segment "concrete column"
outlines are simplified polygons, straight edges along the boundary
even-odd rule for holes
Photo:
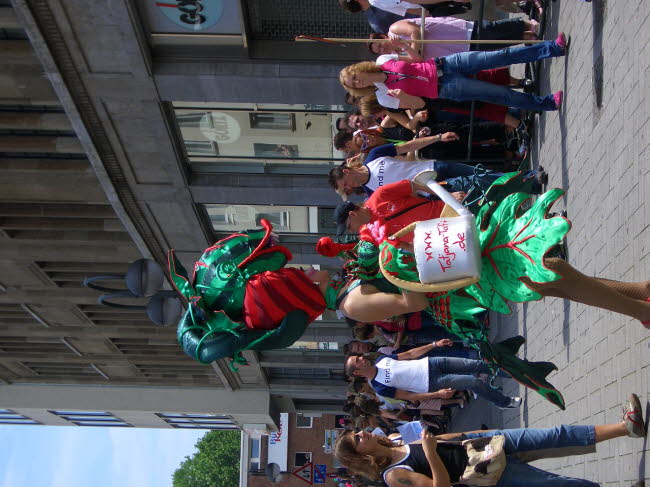
[[[16,136],[8,135],[6,136],[0,136],[0,151],[5,152],[47,152],[62,153],[83,154],[84,150],[76,137],[38,136]]]
[[[4,111],[0,113],[0,129],[18,129],[41,130],[58,130],[73,131],[65,113],[53,113],[47,112],[43,113],[35,112],[18,112]]]
[[[32,65],[41,66],[41,64],[37,57],[28,40],[0,40],[0,65]]]
[[[2,67],[0,70],[0,104],[11,105],[22,104],[31,105],[40,105],[59,106],[59,101],[48,79],[45,75],[41,66],[28,64],[24,65],[6,64],[0,64]]]
[[[0,28],[9,29],[18,29],[22,27],[13,8],[9,7],[0,7]]]
[[[0,201],[18,202],[22,201],[31,202],[44,201],[75,202],[93,204],[107,204],[106,195],[98,184],[96,177],[93,172],[75,173],[50,173],[46,171],[31,172],[19,172],[4,174],[0,181]]]
[[[265,391],[235,391],[224,393],[224,391],[204,388],[154,387],[129,387],[98,385],[90,385],[83,387],[60,385],[13,384],[0,386],[0,407],[20,412],[29,417],[36,412],[42,413],[38,418],[46,424],[63,424],[56,419],[44,414],[47,410],[89,411],[106,411],[121,419],[134,418],[140,413],[143,419],[147,413],[186,413],[231,415],[238,424],[255,423],[276,427],[270,413],[270,394]]]

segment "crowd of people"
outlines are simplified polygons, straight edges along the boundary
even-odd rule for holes
[[[525,2],[498,0],[496,6],[508,11],[527,11],[532,17],[479,23],[453,17],[470,9],[469,1],[413,0],[338,0],[345,11],[364,14],[375,32],[368,41],[368,48],[378,59],[349,65],[340,72],[340,82],[353,109],[337,121],[334,146],[347,154],[345,162],[329,171],[329,185],[345,200],[334,210],[338,236],[354,235],[377,248],[389,236],[410,223],[439,217],[445,205],[414,177],[429,170],[438,182],[461,203],[477,187],[484,190],[504,176],[503,170],[519,166],[528,153],[531,122],[538,111],[557,111],[563,103],[563,91],[538,96],[531,80],[514,78],[509,74],[508,65],[565,56],[570,44],[562,32],[552,41],[525,43],[541,37],[539,21],[544,9],[541,0]],[[348,264],[335,276],[323,271],[309,274],[324,296],[326,307],[342,314],[350,325],[352,339],[344,348],[348,395],[343,408],[349,417],[333,451],[344,467],[340,472],[341,482],[352,485],[446,487],[452,484],[513,486],[531,484],[595,486],[594,482],[560,476],[528,465],[533,459],[594,452],[596,443],[624,436],[645,437],[646,431],[640,399],[633,393],[627,398],[624,417],[618,423],[590,426],[556,426],[545,429],[496,430],[483,423],[480,430],[451,434],[452,418],[458,417],[469,402],[481,397],[501,409],[518,409],[523,398],[505,395],[494,380],[512,381],[511,375],[487,365],[477,348],[441,324],[432,311],[432,293],[403,291],[380,277],[371,278]],[[525,276],[515,277],[532,292],[528,299],[559,297],[634,317],[650,328],[650,282],[628,283],[584,276],[565,261],[561,246],[555,246],[541,257],[540,264],[556,276],[544,283]],[[542,167],[520,174],[527,194],[541,195],[549,179]],[[319,244],[322,255],[364,259],[363,248],[329,242]],[[482,43],[427,44],[420,50],[419,40],[521,40],[510,45]],[[420,441],[403,441],[400,427],[416,421],[424,427]],[[501,442],[490,461],[487,453],[476,463],[468,446],[478,449]],[[474,157],[497,167],[488,168],[464,160],[470,140]],[[485,308],[476,314],[475,325],[488,328]],[[477,102],[472,130],[468,113],[472,101]],[[422,29],[419,9],[429,10]],[[407,238],[401,240],[407,253],[413,249]]]

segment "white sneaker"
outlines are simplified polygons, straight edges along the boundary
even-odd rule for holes
[[[520,397],[511,397],[508,405],[500,407],[500,409],[514,409],[520,407],[522,402],[522,398]]]

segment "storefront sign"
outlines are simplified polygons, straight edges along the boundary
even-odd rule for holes
[[[166,17],[182,28],[194,31],[199,31],[207,29],[216,24],[222,16],[224,7],[222,0],[166,0],[154,2]]]
[[[228,114],[223,112],[213,111],[207,113],[201,118],[200,125],[201,132],[206,139],[221,144],[226,144],[234,142],[238,140],[241,134],[241,129],[237,120]]]
[[[270,434],[268,438],[268,463],[276,463],[282,471],[287,471],[288,441],[288,413],[280,413],[280,423],[278,426],[278,431]]]

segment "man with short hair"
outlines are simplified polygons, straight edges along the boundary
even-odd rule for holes
[[[362,356],[349,356],[345,364],[345,373],[351,377],[365,377],[377,394],[384,397],[415,401],[422,401],[434,398],[450,398],[455,390],[469,390],[503,409],[518,408],[523,400],[519,397],[508,397],[479,378],[475,374],[492,374],[491,370],[483,361],[448,357],[416,358],[414,353],[405,352],[404,354],[383,355],[373,362]]]
[[[417,191],[430,192],[429,188],[407,180],[405,180],[382,187],[371,195],[361,207],[351,202],[342,203],[335,208],[334,217],[337,224],[336,234],[339,236],[345,233],[360,233],[362,227],[372,222],[376,222],[385,228],[385,234],[390,235],[415,221],[424,221],[439,217],[444,205],[443,201],[424,198],[417,195]],[[366,240],[373,241],[378,246],[379,242],[369,234],[361,237]],[[463,194],[453,194],[458,199],[462,199]]]
[[[346,153],[351,156],[359,153],[360,147],[354,142],[353,137],[353,133],[348,131],[338,131],[333,138],[333,142],[335,149]]]
[[[504,173],[486,170],[476,171],[475,167],[464,164],[430,160],[414,162],[408,152],[414,151],[434,142],[453,140],[451,132],[443,134],[423,137],[397,145],[391,143],[378,146],[371,149],[362,165],[354,164],[355,159],[349,159],[344,163],[330,170],[328,182],[337,193],[344,195],[352,195],[357,187],[361,187],[369,196],[380,187],[392,183],[406,179],[413,179],[419,172],[430,170],[436,171],[437,175],[436,180],[440,182],[444,181],[449,192],[468,191],[476,179],[481,182],[482,187],[486,188]],[[539,194],[547,177],[546,173],[542,171],[530,171],[524,176],[524,180],[534,178],[531,194]]]

